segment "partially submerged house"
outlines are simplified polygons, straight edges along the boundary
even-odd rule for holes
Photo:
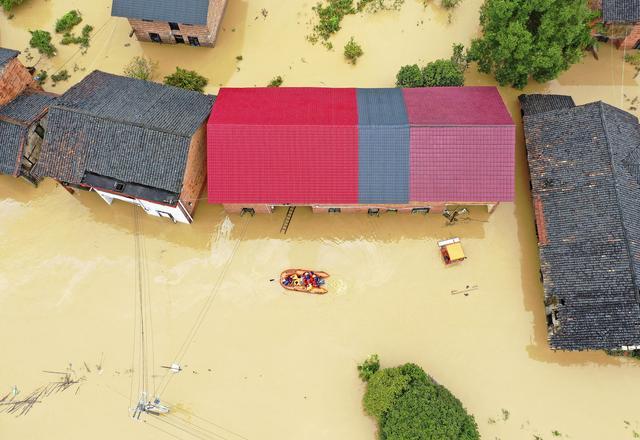
[[[0,48],[0,173],[25,178],[36,185],[37,181],[30,173],[38,159],[47,123],[46,117],[47,109],[55,99],[55,95],[43,92],[40,86],[33,79],[30,72],[23,66],[17,58],[19,52],[7,49]]]
[[[594,8],[601,11],[601,19],[605,29],[603,37],[610,40],[620,48],[631,49],[636,49],[640,48],[640,0],[591,0]]]
[[[127,18],[138,40],[142,41],[175,44],[187,44],[193,46],[214,46],[219,32],[226,6],[227,0],[113,0],[112,7],[112,16]]]
[[[228,212],[271,212],[274,207],[284,205],[311,206],[315,212],[415,212],[442,211],[446,205],[487,205],[491,210],[500,202],[513,200],[515,127],[496,87],[447,87],[412,89],[292,88],[222,88],[208,122],[208,198],[210,203],[221,203]]]
[[[522,95],[520,99],[524,120],[524,127],[539,250],[550,346],[554,349],[573,350],[598,349],[635,349],[640,347],[640,192],[640,125],[633,115],[601,102],[575,106],[571,98],[545,95]]]
[[[110,205],[115,199],[139,205],[150,215],[168,218],[175,222],[190,223],[206,177],[205,158],[205,124],[215,97],[164,85],[95,71],[61,96],[49,112],[49,128],[43,145],[40,159],[34,171],[37,176],[51,177],[72,188],[89,189],[96,192]]]

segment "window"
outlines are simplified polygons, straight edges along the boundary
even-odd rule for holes
[[[368,211],[368,215],[373,216],[379,216],[380,210],[379,208],[369,208]]]
[[[156,33],[149,33],[149,38],[150,36],[151,41],[159,43],[163,42],[162,41],[160,35]]]
[[[125,184],[120,182],[116,182],[115,184],[114,182],[114,189],[115,191],[120,192],[124,191],[125,187]]]
[[[178,31],[180,30],[178,23],[173,22],[169,22],[169,26],[171,30]]]
[[[35,132],[42,140],[44,137],[45,131],[43,127],[39,124],[37,124],[35,128]]]
[[[253,208],[242,208],[240,215],[243,216],[246,214],[250,214],[251,216],[255,216],[255,209]]]
[[[176,35],[178,34],[174,35],[175,42],[180,44],[184,44],[185,43],[184,39],[182,35]]]
[[[394,208],[390,208],[385,212],[392,213],[398,213],[398,209]]]
[[[142,21],[147,22],[153,22],[153,20],[147,19],[142,19]]]
[[[193,46],[200,46],[199,40],[197,37],[193,37],[189,36],[188,39],[190,45]]]
[[[413,208],[411,212],[413,214],[425,214],[429,213],[430,209],[431,208],[425,207],[423,208]]]
[[[328,208],[328,212],[331,213],[339,213],[341,212],[341,208]]]

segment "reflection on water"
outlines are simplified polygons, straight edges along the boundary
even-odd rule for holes
[[[356,363],[375,351],[389,364],[416,361],[454,392],[476,416],[484,439],[553,438],[553,429],[573,439],[625,439],[640,431],[635,409],[640,402],[640,365],[598,353],[556,353],[548,349],[526,162],[516,89],[500,88],[518,127],[515,203],[501,204],[492,216],[475,207],[468,220],[451,226],[439,215],[313,215],[308,209],[298,208],[286,236],[279,233],[285,210],[279,208],[272,216],[243,217],[225,214],[219,206],[199,205],[194,225],[173,225],[145,215],[141,220],[149,269],[147,281],[152,297],[157,376],[184,342],[195,319],[213,293],[216,298],[184,360],[184,368],[161,397],[178,405],[177,415],[195,423],[215,423],[251,439],[375,439],[375,425],[361,412],[362,385],[357,378]],[[0,331],[4,334],[0,367],[0,398],[14,387],[32,390],[44,381],[42,371],[70,364],[78,371],[104,357],[104,374],[89,373],[79,393],[54,396],[23,419],[2,418],[0,433],[9,438],[159,438],[162,433],[127,418],[131,389],[135,264],[133,207],[119,202],[109,207],[97,195],[80,191],[72,196],[49,180],[36,189],[21,181],[0,175]],[[129,38],[127,21],[109,17],[110,1],[81,2],[73,0],[28,0],[11,21],[0,14],[0,45],[24,49],[30,28],[52,28],[54,19],[73,7],[97,30],[87,55],[75,53],[76,48],[59,46],[60,54],[51,60],[41,59],[37,67],[51,70],[79,65],[70,82],[48,89],[60,92],[94,68],[119,73],[132,56],[143,54],[160,61],[159,79],[178,65],[204,73],[210,80],[209,93],[222,84],[240,86],[265,85],[273,76],[282,75],[287,85],[390,86],[400,65],[448,56],[452,42],[468,43],[477,32],[479,0],[466,0],[450,17],[436,6],[407,0],[401,11],[345,17],[343,28],[334,38],[335,52],[306,43],[313,1],[230,0],[218,46],[211,49],[141,44]],[[602,45],[599,62],[590,57],[557,80],[545,85],[532,84],[526,91],[571,94],[578,104],[599,99],[628,109],[639,90],[630,68],[622,64],[622,53]],[[329,271],[329,295],[315,296],[283,292],[275,281],[283,268],[306,267]],[[469,259],[454,267],[443,267],[436,241],[459,236]],[[353,35],[366,52],[355,67],[343,62],[340,47]],[[493,84],[492,79],[471,69],[466,78],[469,85]]]

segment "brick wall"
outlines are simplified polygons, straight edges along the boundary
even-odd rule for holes
[[[209,0],[210,2],[207,20],[207,25],[195,25],[178,23],[180,30],[170,30],[169,22],[153,21],[145,21],[137,19],[128,19],[138,40],[142,41],[151,42],[150,33],[155,33],[159,35],[163,43],[172,44],[176,44],[175,36],[179,35],[183,37],[185,44],[189,44],[189,37],[197,37],[200,45],[205,46],[213,47],[215,43],[224,13],[226,6],[227,0]]]
[[[640,23],[633,26],[631,31],[627,37],[619,42],[618,44],[618,48],[633,49],[640,39]]]
[[[33,79],[31,75],[17,58],[10,61],[0,73],[0,105],[3,105],[13,100],[29,86],[39,89],[41,88]]]
[[[192,216],[196,207],[206,179],[206,124],[203,124],[196,132],[192,138],[187,159],[182,191],[180,195],[180,199],[188,212]]]

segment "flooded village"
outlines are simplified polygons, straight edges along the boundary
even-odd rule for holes
[[[473,417],[482,439],[631,439],[640,437],[640,360],[607,354],[606,348],[628,353],[638,345],[635,216],[639,162],[637,121],[640,90],[635,66],[624,59],[636,53],[632,25],[623,38],[602,32],[597,48],[550,82],[530,81],[524,89],[502,86],[471,63],[465,73],[465,87],[395,89],[399,67],[450,57],[452,44],[470,45],[480,34],[480,0],[464,0],[450,10],[435,1],[386,2],[388,9],[356,11],[343,17],[340,30],[326,39],[314,37],[315,1],[230,0],[201,15],[194,9],[158,28],[131,9],[132,1],[27,0],[0,16],[0,64],[16,69],[0,87],[0,122],[17,128],[2,140],[0,187],[0,349],[0,439],[373,439],[379,436],[379,424],[362,409],[366,387],[356,368],[371,354],[378,354],[383,368],[414,362],[449,390]],[[288,291],[279,284],[280,273],[292,267],[328,272],[324,296]],[[54,28],[57,19],[74,9],[92,29],[89,45],[61,45]],[[177,67],[198,72],[208,80],[201,93],[160,85]],[[152,84],[122,76],[126,67],[138,55],[157,63]],[[58,53],[49,58],[28,45],[36,28],[51,31]],[[438,242],[458,238],[465,261],[446,265]],[[494,160],[470,155],[453,164],[445,151],[469,148],[469,138]],[[292,159],[306,163],[293,188],[280,179]],[[346,61],[341,49],[353,38],[364,51],[354,64]],[[602,12],[605,23],[626,22],[621,8]],[[130,138],[153,146],[153,155],[131,150]],[[247,139],[270,148],[246,154]],[[371,177],[381,169],[393,169],[387,180]],[[32,78],[44,70],[50,78],[41,85]],[[440,142],[440,154],[428,156],[432,143]],[[297,95],[292,87],[318,87]],[[281,87],[263,88],[280,77]],[[468,183],[440,187],[451,179]],[[50,79],[65,70],[69,79]],[[315,148],[331,154],[315,158]]]

